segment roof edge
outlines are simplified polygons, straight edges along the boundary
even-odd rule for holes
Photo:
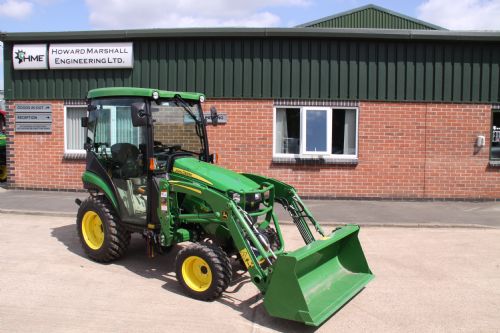
[[[424,25],[437,30],[449,30],[445,28],[422,20],[417,19],[413,17],[397,12],[393,11],[389,9],[372,4],[368,4],[363,6],[352,9],[335,14],[308,22],[295,26],[298,28],[305,28],[311,25],[323,22],[329,20],[337,18],[343,16],[352,14],[356,12],[371,8],[387,13],[391,15],[399,17],[419,24]]]
[[[466,31],[432,30],[381,29],[337,28],[206,28],[186,28],[182,29],[155,29],[133,30],[80,31],[66,32],[44,32],[22,33],[5,33],[0,35],[0,41],[15,43],[26,43],[43,42],[47,43],[65,41],[69,42],[125,40],[126,41],[142,38],[154,39],[165,38],[265,38],[273,37],[302,38],[324,38],[377,39],[410,40],[439,40],[462,41],[500,41],[500,31]]]

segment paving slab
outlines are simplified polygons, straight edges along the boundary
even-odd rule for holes
[[[500,229],[430,228],[362,228],[360,237],[367,259],[376,278],[353,299],[319,328],[310,328],[297,323],[269,317],[262,305],[262,299],[246,274],[239,272],[227,292],[218,300],[209,303],[193,300],[183,295],[173,272],[173,262],[178,246],[169,254],[151,259],[147,259],[143,239],[134,236],[126,257],[114,263],[103,265],[88,260],[84,255],[76,235],[74,218],[9,214],[0,214],[0,332],[89,332],[163,332],[167,331],[244,332],[427,332],[498,332],[500,325],[500,255]],[[300,237],[292,225],[283,226],[289,250],[300,246]]]

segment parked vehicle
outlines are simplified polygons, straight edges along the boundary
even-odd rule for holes
[[[239,262],[247,269],[253,283],[264,294],[264,305],[270,315],[297,321],[316,326],[321,324],[359,292],[373,277],[357,237],[359,229],[357,225],[345,225],[328,234],[314,218],[293,187],[277,180],[253,174],[237,173],[213,164],[214,156],[209,151],[205,117],[202,110],[203,94],[138,88],[101,88],[88,92],[88,117],[82,118],[82,124],[86,129],[86,170],[81,178],[90,195],[84,202],[78,201],[77,230],[83,249],[90,258],[99,262],[109,262],[120,258],[127,252],[132,232],[143,234],[150,255],[167,251],[176,244],[190,242],[178,252],[175,263],[177,279],[186,293],[193,298],[208,301],[218,298],[230,284],[232,275],[232,264]],[[290,214],[306,245],[292,252],[286,250],[279,223],[273,207],[276,203],[281,204]],[[212,107],[210,116],[213,124],[217,125],[217,111]]]

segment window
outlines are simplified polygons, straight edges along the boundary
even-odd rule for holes
[[[133,127],[131,115],[129,106],[124,106],[104,105],[100,111],[99,115],[98,124],[95,130],[95,142],[104,143],[108,148],[117,143],[130,143],[137,146],[141,143],[143,143],[143,139],[141,134],[142,128],[138,127]]]
[[[132,123],[131,109],[131,105],[136,102],[142,102],[143,98],[118,98],[114,99],[100,99],[92,103],[97,107],[95,111],[89,112],[89,117],[87,131],[87,142],[92,143],[96,152],[102,153],[111,154],[112,146],[119,143],[128,143],[140,148],[140,145],[145,143],[145,127],[134,127]]]
[[[312,158],[321,157],[327,159],[344,159],[357,157],[357,108],[315,107],[276,107],[275,112],[274,135],[274,157],[289,157]]]
[[[500,161],[500,110],[493,110],[492,115],[492,125],[491,140],[490,159],[492,160],[496,160]]]
[[[85,152],[83,147],[85,139],[85,129],[81,125],[81,118],[87,115],[87,106],[69,106],[65,108],[65,133],[64,142],[65,148],[64,150],[65,154],[84,154]]]

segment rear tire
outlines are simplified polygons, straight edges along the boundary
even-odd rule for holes
[[[211,301],[219,297],[228,288],[232,275],[232,269],[230,261],[225,252],[219,246],[211,245],[206,244],[194,244],[184,248],[179,252],[176,258],[176,273],[177,279],[187,294],[193,298],[205,301]]]
[[[77,232],[83,249],[89,258],[98,262],[110,262],[118,259],[122,257],[126,251],[130,242],[131,234],[120,224],[119,219],[116,215],[113,208],[104,197],[100,196],[94,197],[91,196],[81,203],[77,216]]]

